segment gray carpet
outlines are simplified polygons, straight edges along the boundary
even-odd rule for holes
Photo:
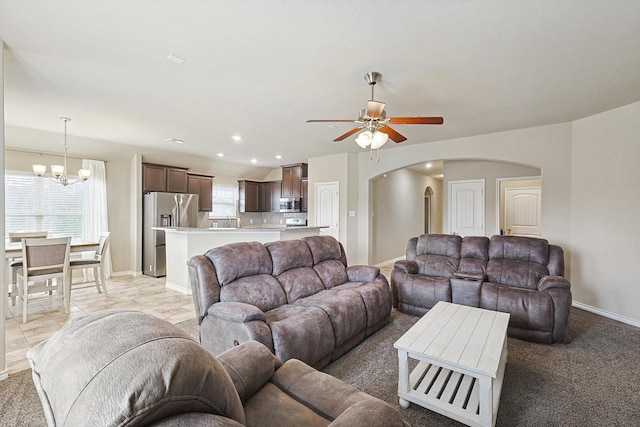
[[[572,307],[569,344],[548,346],[512,339],[508,340],[508,359],[496,426],[640,426],[640,329],[589,313]],[[391,323],[324,370],[329,373],[397,407],[397,354],[392,345],[418,318],[393,311]],[[7,380],[0,382],[0,426],[45,426],[40,404],[28,370],[10,376]],[[405,419],[414,426],[460,426],[461,424],[412,404],[408,410],[401,410]],[[191,334],[198,334],[194,320],[178,324]]]

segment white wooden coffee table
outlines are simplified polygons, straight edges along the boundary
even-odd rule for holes
[[[410,402],[414,403],[471,426],[495,426],[507,354],[507,330],[509,314],[443,302],[439,302],[393,345],[398,350],[399,364],[398,394],[401,407],[408,408]],[[417,366],[409,373],[409,358],[418,360]]]

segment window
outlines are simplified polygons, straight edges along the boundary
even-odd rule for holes
[[[232,180],[228,184],[217,178],[214,179],[213,192],[213,206],[212,211],[209,215],[210,218],[233,217],[237,217],[238,181]]]
[[[5,175],[5,225],[6,239],[9,232],[26,231],[48,231],[49,236],[69,236],[83,238],[83,219],[85,186],[81,184],[63,186],[46,178],[41,178],[29,173],[11,172],[7,171]]]

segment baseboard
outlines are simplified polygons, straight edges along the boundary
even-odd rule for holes
[[[143,275],[141,271],[136,272],[130,271],[121,271],[117,272],[112,272],[111,276],[110,277],[132,276],[135,277]]]
[[[624,323],[640,328],[640,321],[635,319],[630,318],[623,316],[582,303],[574,301],[572,304],[574,307],[582,309],[604,317],[605,317]]]
[[[6,370],[0,371],[0,381],[2,381],[8,378],[8,369],[4,369]]]
[[[185,288],[182,286],[168,282],[166,282],[165,285],[167,289],[169,289],[188,295],[192,295],[192,292],[190,288],[189,289]]]

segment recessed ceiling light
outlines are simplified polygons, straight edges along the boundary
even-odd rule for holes
[[[238,142],[236,141],[241,141],[243,138],[241,136],[237,135],[233,135],[231,138],[235,141]]]
[[[183,140],[174,138],[170,137],[172,138],[168,138],[164,140],[167,142],[171,142],[181,144],[183,144],[187,141]]]
[[[219,152],[218,154],[217,152],[217,156],[220,157],[224,157],[225,156],[224,153]]]
[[[428,162],[430,163],[426,163],[425,167],[428,169],[429,169],[433,166],[432,163]]]
[[[251,159],[251,163],[255,164],[256,162],[257,164],[257,159],[253,158],[255,159]]]
[[[173,62],[177,64],[182,64],[186,61],[185,60],[172,54],[171,54],[167,56],[166,59]]]
[[[335,129],[338,127],[335,125],[331,124],[327,126],[330,128]]]
[[[280,154],[276,155],[275,154],[275,158],[279,160],[280,159],[282,159],[282,155],[278,155]]]

